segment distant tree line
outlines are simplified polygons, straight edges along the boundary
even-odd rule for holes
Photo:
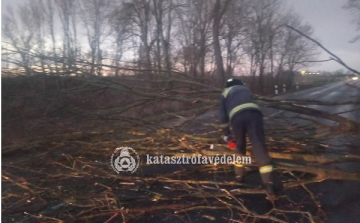
[[[212,76],[222,80],[233,75],[246,74],[259,77],[259,83],[261,87],[266,76],[270,75],[275,82],[285,73],[293,73],[297,69],[314,61],[318,53],[314,44],[284,25],[293,27],[311,37],[313,30],[311,26],[304,23],[300,17],[286,8],[283,1],[276,0],[109,0],[30,0],[14,8],[8,8],[3,15],[2,30],[3,42],[2,63],[13,64],[24,69],[27,75],[34,74],[34,66],[38,72],[60,75],[79,74],[79,67],[84,66],[87,74],[98,75],[124,75],[120,68],[130,64],[148,72],[148,78],[152,78],[152,72],[177,70],[194,77]],[[166,71],[169,76],[174,74]]]

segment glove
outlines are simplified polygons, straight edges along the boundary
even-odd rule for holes
[[[226,135],[222,137],[225,142],[229,142],[234,140],[235,139],[231,136],[228,136]]]
[[[227,142],[229,149],[235,150],[236,148],[236,144],[235,139],[231,136],[223,136],[223,140],[226,142]]]

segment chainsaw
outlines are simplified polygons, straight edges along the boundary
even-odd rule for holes
[[[227,142],[229,149],[236,150],[236,143],[235,139],[231,136],[224,136],[223,139],[226,143]]]
[[[236,150],[236,143],[235,139],[231,136],[223,136],[222,138],[227,144],[229,149],[234,150]],[[218,146],[215,144],[211,144],[210,147],[211,150],[216,149],[220,150],[219,149]]]

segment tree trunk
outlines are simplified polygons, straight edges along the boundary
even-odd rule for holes
[[[223,64],[223,60],[221,52],[221,48],[219,39],[220,31],[220,22],[223,15],[230,0],[227,0],[224,5],[222,9],[221,5],[220,0],[216,0],[214,7],[213,14],[213,41],[215,58],[217,75],[224,84],[225,82],[225,73]]]

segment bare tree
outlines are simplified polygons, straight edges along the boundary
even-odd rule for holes
[[[195,16],[197,17],[198,23],[196,28],[196,32],[197,32],[194,36],[194,40],[196,40],[199,49],[197,54],[199,58],[199,64],[200,72],[201,76],[204,76],[205,72],[205,65],[206,54],[207,54],[209,50],[208,48],[210,44],[208,43],[210,38],[211,32],[210,34],[211,22],[211,2],[209,1],[202,1],[200,7],[197,7],[197,10]]]
[[[18,6],[15,11],[14,9],[9,7],[6,11],[6,14],[3,15],[2,30],[2,34],[5,38],[4,39],[10,43],[6,46],[13,50],[18,54],[20,60],[18,62],[14,57],[10,62],[20,67],[24,67],[26,75],[31,75],[32,73],[31,68],[34,63],[33,58],[29,55],[35,47],[36,43],[36,26],[37,26],[35,18],[31,9],[31,2]]]
[[[183,59],[184,70],[194,76],[198,76],[199,72],[202,77],[205,73],[206,58],[207,54],[210,50],[211,40],[212,36],[211,31],[213,3],[210,1],[203,1],[199,0],[193,1],[188,0],[187,2],[180,7],[176,7],[176,14],[179,22],[177,28],[177,42],[180,47],[178,50]]]
[[[152,7],[151,0],[133,0],[135,1],[124,2],[118,10],[124,13],[118,14],[118,20],[123,21],[127,21],[129,25],[130,30],[132,34],[131,34],[133,46],[134,51],[137,51],[138,57],[138,67],[150,71],[152,67],[151,52],[153,45],[155,41],[151,38],[153,18],[151,13]],[[149,77],[152,78],[151,72],[149,72]]]
[[[159,70],[161,70],[162,64],[162,56],[164,59],[164,63],[167,71],[171,70],[170,53],[170,37],[172,22],[172,18],[173,2],[172,0],[168,1],[160,0],[153,0],[153,6],[152,11],[155,19],[156,25],[156,32],[155,36],[156,46],[156,56],[157,60],[156,60]],[[167,18],[167,20],[164,24],[164,18]],[[172,73],[168,72],[169,76]],[[165,24],[167,25],[165,28]]]
[[[248,28],[249,28],[248,37],[251,43],[251,51],[253,52],[252,57],[257,68],[258,68],[259,82],[259,87],[263,94],[264,85],[264,81],[265,69],[267,65],[268,59],[270,57],[273,44],[274,36],[274,30],[277,25],[276,21],[280,15],[280,2],[276,0],[266,1],[256,0],[251,2],[251,13],[249,17],[249,21]],[[255,70],[253,74],[255,75]]]
[[[52,51],[50,55],[54,58],[56,58],[58,57],[57,52],[55,34],[55,27],[54,29],[55,23],[55,5],[53,0],[49,1],[41,1],[42,7],[44,10],[45,21],[48,27],[49,34],[51,39],[51,47]],[[56,60],[54,60],[54,66],[56,75],[57,74],[59,73],[58,65]],[[49,64],[49,69],[51,73],[55,73],[53,71],[53,67],[50,65]]]
[[[244,51],[243,47],[246,41],[245,37],[246,37],[245,33],[247,29],[246,23],[247,15],[249,12],[249,2],[246,0],[242,0],[240,1],[232,1],[229,6],[227,11],[224,16],[224,21],[222,25],[223,29],[224,44],[226,51],[226,74],[228,77],[232,76],[237,62],[241,55]]]
[[[277,84],[281,76],[286,69],[288,70],[287,85],[291,87],[293,83],[294,73],[295,69],[300,67],[309,65],[311,60],[312,62],[317,55],[316,45],[308,41],[303,37],[294,31],[285,27],[281,25],[281,21],[293,27],[296,27],[304,33],[308,35],[312,35],[312,27],[308,25],[303,25],[301,19],[298,15],[292,13],[284,16],[280,21],[280,23],[276,30],[275,35],[276,43],[275,41],[274,49],[275,55],[274,59],[278,66],[277,70],[276,79]]]
[[[349,10],[353,17],[353,21],[356,27],[356,30],[359,31],[360,31],[360,0],[348,0],[346,4],[344,6],[345,9]],[[352,42],[356,42],[356,41],[360,40],[360,35],[356,35],[352,41]]]
[[[37,45],[34,52],[40,56],[39,58],[40,66],[42,73],[46,73],[45,63],[44,58],[45,60],[45,48],[47,36],[46,34],[45,23],[45,16],[43,12],[45,11],[42,0],[33,0],[34,2],[30,7],[31,13],[33,17],[34,21],[34,22],[38,25],[34,26],[34,32],[36,36],[36,45]]]
[[[29,7],[36,15],[32,18],[36,24],[42,24],[33,28],[33,33],[26,33],[34,44],[30,44],[38,59],[32,56],[33,63],[39,63],[44,73],[46,65],[51,71],[53,64],[45,64],[45,60],[38,55],[46,55],[57,59],[50,63],[55,64],[56,73],[59,73],[60,63],[67,73],[73,72],[79,65],[74,63],[79,59],[89,59],[84,67],[90,67],[88,71],[101,75],[104,64],[111,64],[115,75],[119,75],[119,67],[123,59],[132,60],[138,63],[138,67],[143,70],[148,70],[148,76],[152,77],[155,73],[154,68],[162,72],[166,69],[168,76],[173,68],[178,68],[179,64],[183,66],[185,73],[189,73],[194,76],[203,76],[207,73],[211,73],[213,69],[217,72],[217,77],[224,81],[227,76],[232,76],[235,68],[246,69],[235,65],[242,63],[250,62],[250,70],[253,75],[259,75],[260,88],[263,88],[264,77],[269,69],[272,76],[278,64],[277,78],[283,69],[295,70],[297,66],[304,65],[301,61],[306,59],[303,52],[310,47],[304,45],[300,37],[293,32],[279,27],[284,21],[280,1],[244,0],[239,1],[223,0],[204,1],[200,0],[173,0],[169,1],[159,0],[136,0],[132,1],[96,0],[53,0],[49,1],[32,0],[37,3]],[[81,54],[79,40],[87,37],[88,44],[84,48],[88,52],[87,57]],[[57,46],[58,33],[62,33],[62,48]],[[54,26],[59,18],[62,30],[58,32]],[[292,25],[308,34],[301,23]],[[77,17],[81,19],[86,35],[80,28]],[[111,59],[105,59],[105,49],[111,54]],[[8,25],[7,31],[15,28]],[[107,45],[112,44],[111,50]],[[24,62],[26,56],[22,55]]]
[[[145,67],[150,70],[151,68],[151,59],[150,54],[152,46],[152,43],[149,43],[149,39],[150,19],[150,0],[137,0],[131,5],[136,15],[135,19],[136,23],[140,29],[140,34],[141,44],[139,50],[140,59],[141,67],[143,67],[142,64],[145,64]]]
[[[114,10],[109,12],[108,21],[108,26],[110,27],[111,33],[113,40],[112,44],[116,46],[113,50],[113,56],[112,65],[117,68],[114,68],[115,76],[119,75],[120,68],[121,63],[120,63],[124,53],[130,48],[132,35],[130,16],[125,16],[119,17],[119,15],[126,15],[127,13],[122,6],[122,2],[119,2],[119,4],[114,3]]]
[[[224,70],[222,54],[219,38],[220,32],[220,23],[225,12],[231,0],[226,0],[223,2],[220,0],[216,0],[216,1],[213,8],[213,40],[214,50],[216,65],[216,69],[218,77],[224,82],[225,82],[225,70]]]
[[[297,36],[299,37],[294,37],[294,39],[289,41],[290,47],[290,51],[289,51],[287,56],[286,57],[286,64],[288,68],[289,74],[289,75],[287,79],[287,86],[291,87],[293,84],[295,72],[295,69],[298,68],[309,65],[309,61],[313,61],[314,59],[318,54],[316,46],[312,43],[308,41],[305,38]],[[303,25],[298,28],[303,31],[301,32],[308,34],[309,36],[312,32],[312,31],[311,27],[307,25]]]
[[[88,42],[90,49],[90,55],[91,65],[90,74],[94,74],[96,72],[97,75],[102,75],[102,66],[101,66],[103,59],[103,50],[101,46],[104,43],[105,39],[109,34],[107,23],[107,18],[109,14],[112,9],[113,0],[80,0],[79,5],[80,17],[86,30]]]
[[[63,69],[70,71],[74,68],[77,55],[78,57],[77,34],[77,27],[76,20],[77,22],[76,13],[76,0],[55,0],[56,5],[62,27],[63,43],[62,53],[63,59],[62,57]]]

